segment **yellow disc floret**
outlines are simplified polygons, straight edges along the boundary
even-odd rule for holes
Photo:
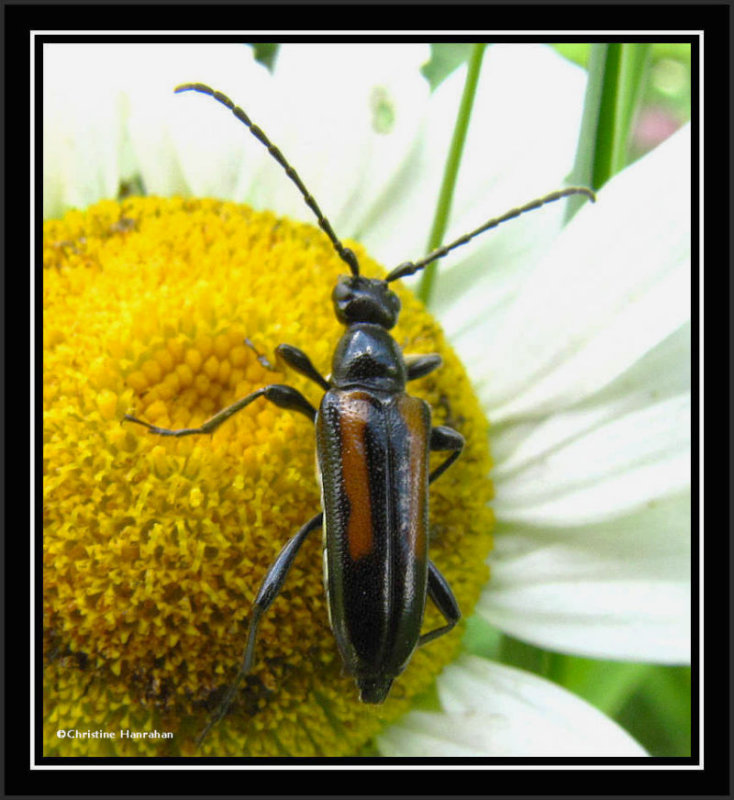
[[[314,431],[307,419],[258,399],[210,435],[163,439],[122,420],[127,413],[166,428],[196,427],[221,408],[271,382],[292,384],[318,406],[320,389],[275,360],[274,347],[285,342],[305,350],[323,375],[330,371],[332,352],[343,330],[334,317],[329,295],[344,267],[321,230],[232,204],[206,200],[140,198],[100,204],[46,224],[44,238],[44,532],[45,756],[152,756],[195,755],[194,743],[239,668],[253,599],[262,579],[286,540],[319,510]],[[458,630],[418,650],[383,706],[360,704],[353,680],[344,674],[327,621],[318,536],[304,545],[279,597],[261,623],[255,664],[227,715],[211,732],[199,754],[230,756],[355,756],[385,724],[402,713],[459,649]],[[434,424],[452,425],[467,438],[466,450],[457,463],[430,488],[431,556],[452,586],[464,614],[469,614],[487,577],[486,556],[491,546],[486,422],[464,372],[437,325],[409,292],[394,284],[404,306],[393,335],[406,353],[441,353],[443,368],[409,385],[411,393],[427,400],[434,410]],[[365,276],[385,273],[355,246]],[[424,631],[443,622],[429,601]]]

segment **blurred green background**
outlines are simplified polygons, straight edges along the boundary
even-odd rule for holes
[[[560,54],[590,71],[577,161],[570,182],[599,188],[616,172],[646,153],[691,118],[691,48],[689,44],[666,43],[634,44],[558,44],[552,45]],[[691,669],[638,663],[603,661],[566,655],[544,650],[503,634],[476,616],[468,620],[463,644],[468,652],[530,671],[551,680],[582,697],[614,719],[634,737],[655,757],[682,757],[691,756]],[[432,58],[422,71],[433,88],[472,56],[474,45],[467,43],[441,43],[432,45]],[[257,59],[271,68],[277,57],[277,44],[254,44]],[[434,697],[425,697],[425,707],[435,705]]]

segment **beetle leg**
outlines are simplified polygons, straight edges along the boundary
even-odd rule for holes
[[[428,582],[427,587],[429,596],[448,623],[441,627],[420,636],[418,645],[421,646],[447,633],[454,627],[461,617],[461,613],[457,602],[447,581],[430,559],[428,565]]]
[[[276,349],[276,356],[281,358],[293,369],[316,383],[323,389],[327,391],[331,388],[331,384],[318,372],[307,355],[299,349],[293,346],[286,344],[280,344]]]
[[[424,355],[404,355],[406,363],[407,371],[407,380],[410,381],[423,377],[441,366],[442,362],[442,357],[438,354],[428,354]]]
[[[250,338],[246,337],[244,340],[244,344],[252,350],[261,366],[265,369],[272,372],[281,372],[278,368],[271,363],[265,355],[259,352],[254,343]]]
[[[454,451],[446,460],[430,473],[429,479],[429,483],[433,482],[451,466],[460,456],[464,446],[465,441],[463,436],[458,432],[451,428],[444,426],[438,426],[431,429],[430,444],[430,451]]]
[[[429,596],[446,620],[447,624],[420,636],[418,645],[421,646],[447,633],[454,627],[461,617],[461,613],[458,604],[448,583],[433,562],[429,560],[427,590]],[[453,429],[445,426],[438,426],[431,429],[430,444],[430,451],[453,451],[446,460],[430,473],[429,483],[433,482],[458,459],[463,449],[465,441],[463,436]]]
[[[257,632],[261,617],[266,612],[278,595],[296,555],[309,533],[322,526],[323,512],[320,512],[302,527],[294,536],[289,539],[268,571],[261,585],[253,605],[247,640],[239,672],[216,711],[198,738],[196,743],[198,748],[214,725],[223,718],[232,702],[241,681],[250,671],[253,661]]]
[[[122,419],[142,425],[152,433],[163,436],[169,436],[180,437],[190,435],[213,433],[219,426],[236,413],[247,406],[259,397],[264,397],[279,407],[300,412],[309,418],[313,423],[317,411],[302,394],[295,389],[285,385],[273,384],[262,388],[223,409],[205,422],[198,428],[185,428],[173,430],[158,427],[127,414]]]

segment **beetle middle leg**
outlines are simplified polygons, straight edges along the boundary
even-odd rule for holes
[[[443,474],[460,456],[465,443],[464,437],[458,432],[451,428],[444,426],[438,426],[431,429],[430,440],[430,451],[453,451],[449,457],[435,469],[430,473],[429,480],[430,484]]]
[[[213,726],[223,718],[232,702],[241,681],[249,672],[252,666],[258,627],[261,619],[278,595],[296,555],[309,533],[321,527],[323,520],[323,512],[320,512],[302,527],[285,545],[269,569],[261,585],[253,605],[245,650],[238,673],[218,708],[197,740],[197,747],[201,744]]]
[[[316,410],[300,392],[292,387],[279,384],[273,384],[264,387],[223,409],[197,428],[167,429],[153,425],[128,414],[124,415],[123,419],[142,425],[152,433],[163,436],[181,437],[185,436],[212,433],[225,421],[260,397],[264,397],[279,407],[296,411],[305,415],[313,422],[316,416]]]
[[[407,369],[407,380],[410,381],[421,378],[439,368],[442,364],[442,357],[438,354],[425,354],[421,355],[404,355]]]
[[[421,646],[447,633],[454,627],[461,617],[461,613],[458,604],[448,583],[433,562],[429,560],[428,565],[428,581],[427,588],[429,596],[448,624],[421,635],[417,646]]]

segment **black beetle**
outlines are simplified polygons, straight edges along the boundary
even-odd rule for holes
[[[382,703],[417,647],[450,631],[462,616],[448,583],[428,556],[428,488],[460,455],[465,439],[451,427],[432,426],[430,405],[406,393],[406,382],[425,376],[442,365],[438,354],[405,357],[390,331],[397,322],[401,303],[388,284],[418,271],[483,232],[525,212],[575,193],[595,199],[592,190],[573,186],[552,193],[502,215],[418,261],[402,263],[381,280],[362,277],[354,251],[344,247],[297,173],[259,127],[225,95],[201,83],[177,86],[176,92],[191,90],[207,94],[231,110],[287,172],[351,273],[340,277],[332,295],[335,314],[347,328],[334,351],[331,377],[324,379],[301,349],[281,344],[275,351],[290,367],[318,384],[325,391],[318,410],[295,388],[280,384],[267,385],[225,408],[197,428],[163,429],[126,414],[125,419],[145,426],[152,434],[178,437],[212,432],[230,417],[262,396],[279,407],[304,414],[315,424],[322,509],[287,542],[266,575],[254,601],[246,645],[239,672],[199,739],[199,744],[230,706],[241,680],[251,670],[259,621],[277,596],[300,547],[311,532],[324,528],[324,578],[331,627],[347,671],[354,677],[363,703]],[[446,619],[443,627],[420,634],[427,596]],[[451,453],[439,466],[429,473],[429,454],[432,450]]]

